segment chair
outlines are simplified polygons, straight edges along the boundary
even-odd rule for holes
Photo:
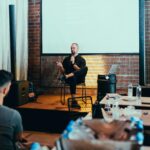
[[[69,112],[74,111],[80,112],[78,111],[85,112],[92,112],[92,109],[93,101],[91,96],[81,96],[79,97],[75,97],[75,99],[77,103],[76,103],[72,105],[72,103],[75,101],[71,98],[68,98],[67,100],[68,108]],[[80,109],[78,109],[78,104],[80,107]]]
[[[75,97],[76,103],[74,103],[74,101],[71,97],[67,99],[68,111],[68,115],[70,120],[78,120],[76,119],[81,118],[87,116],[88,113],[91,112],[92,112],[92,105],[93,103],[92,98],[91,96],[88,96],[84,97],[86,100],[87,101],[83,101],[83,98],[83,97],[79,97]],[[80,105],[80,109],[79,107]]]
[[[77,77],[80,77],[78,79],[80,80],[78,82],[80,83],[77,83],[76,88],[78,88],[78,86],[81,86],[82,92],[82,97],[86,97],[86,85],[85,81],[86,75],[88,71],[88,67],[87,66],[82,68],[78,71],[78,75],[77,76],[77,71],[76,73]],[[64,81],[62,82],[61,91],[61,102],[64,106],[65,102],[66,92],[66,87],[69,87],[69,84]],[[86,98],[82,98],[82,100],[84,99]],[[80,71],[80,75],[79,73]],[[83,78],[80,78],[81,77]]]
[[[69,84],[68,84],[64,82],[62,82],[61,91],[61,102],[64,106],[66,99],[66,88],[69,87]],[[82,95],[82,99],[83,101],[84,97],[86,97],[86,83],[84,82],[77,84],[77,89],[80,85],[81,87],[82,93],[81,97]]]

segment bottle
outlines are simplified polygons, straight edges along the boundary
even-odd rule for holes
[[[79,118],[80,119],[78,119],[73,123],[75,124],[72,124],[70,132],[68,134],[68,138],[74,140],[81,140],[79,139],[83,140],[87,139],[90,140],[94,139],[94,133],[91,129],[84,125],[83,120]]]
[[[106,103],[104,109],[106,112],[110,112],[111,110],[111,105],[109,101],[110,100],[106,100]]]
[[[136,98],[137,100],[141,100],[142,89],[140,85],[139,84],[136,88]]]
[[[48,150],[50,149],[46,146],[42,146],[41,150]]]
[[[139,145],[142,145],[144,141],[144,136],[142,132],[138,132],[136,135],[136,140]]]
[[[75,124],[75,121],[71,120],[64,131],[63,132],[61,136],[63,139],[68,139],[70,137],[68,136],[70,132],[72,132],[74,124]]]
[[[30,150],[41,150],[41,147],[39,143],[37,142],[33,142],[35,143],[32,143]]]
[[[132,141],[136,141],[140,147],[143,143],[144,141],[144,136],[143,132],[144,128],[143,124],[143,120],[139,119],[141,118],[135,117],[132,116],[130,119],[130,123],[131,122],[129,127],[125,129],[127,130],[126,131],[130,134],[130,140]]]
[[[137,119],[136,125],[137,131],[142,132],[143,132],[144,128],[143,124],[143,120],[139,119],[138,121]]]
[[[131,98],[132,98],[133,94],[133,88],[132,83],[129,83],[128,86],[128,97]]]
[[[119,120],[120,115],[120,111],[119,104],[117,100],[115,100],[112,107],[112,114],[113,120]]]
[[[131,129],[135,128],[135,125],[136,123],[139,119],[137,117],[131,116],[130,119],[130,123],[131,121],[130,127]]]
[[[144,141],[144,136],[143,132],[144,128],[143,124],[143,120],[139,119],[136,123],[137,132],[136,136],[136,140],[139,145],[142,145]]]

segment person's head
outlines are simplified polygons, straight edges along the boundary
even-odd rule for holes
[[[8,92],[10,88],[12,78],[12,74],[9,72],[4,70],[0,70],[0,93],[1,93],[5,96]]]
[[[71,47],[71,51],[72,55],[76,55],[77,54],[79,49],[79,45],[76,43],[72,43]]]

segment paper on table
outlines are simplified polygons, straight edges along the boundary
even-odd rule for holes
[[[136,97],[125,97],[127,98],[123,97],[122,100],[129,101],[135,101],[136,99]]]

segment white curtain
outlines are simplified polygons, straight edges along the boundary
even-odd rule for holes
[[[27,79],[28,63],[28,0],[0,0],[0,15],[1,25],[2,23],[0,30],[0,69],[5,69],[10,71],[11,70],[10,57],[10,38],[9,33],[10,35],[9,28],[9,4],[14,4],[15,6],[15,11],[16,35],[16,80],[25,80]]]
[[[17,61],[16,68],[16,80],[25,80],[27,79],[28,61],[28,0],[16,0],[16,32],[16,63]]]
[[[10,63],[10,41],[9,37],[10,39],[9,24],[9,8],[8,6],[9,0],[0,0],[0,69],[4,69],[9,71],[11,70]]]

